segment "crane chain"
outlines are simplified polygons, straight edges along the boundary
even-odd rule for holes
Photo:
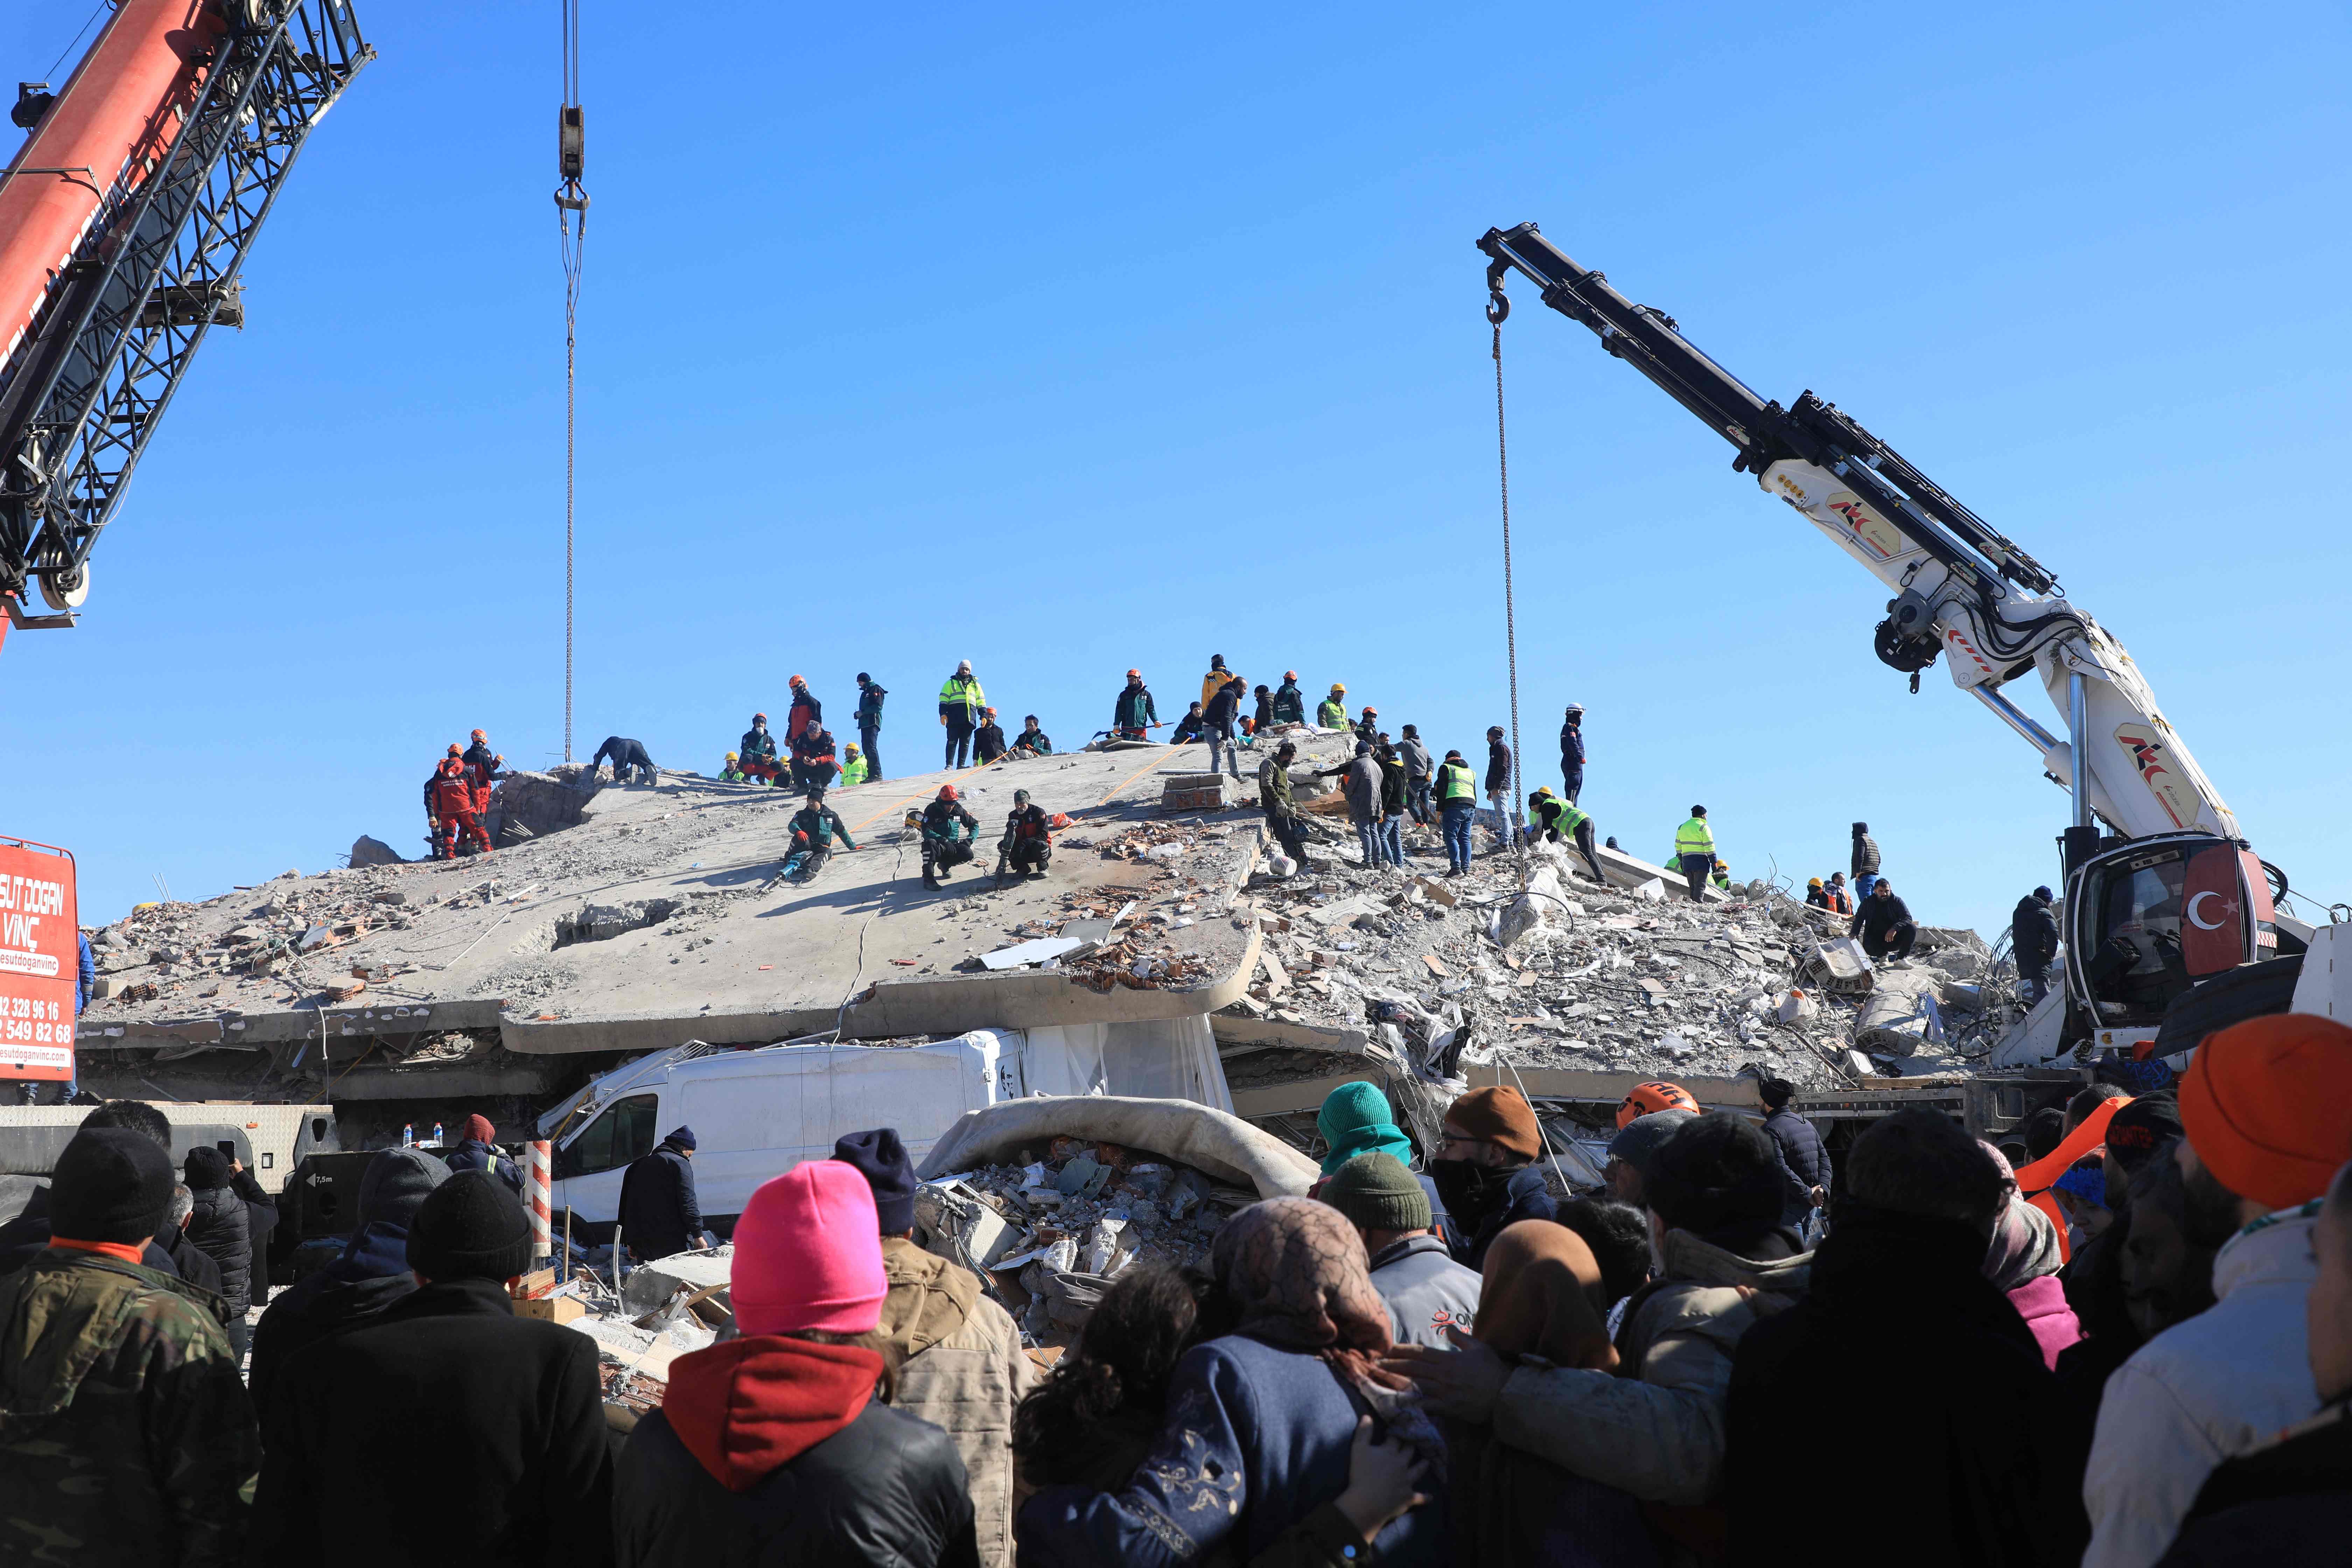
[[[1522,797],[1522,751],[1519,728],[1513,566],[1510,526],[1506,412],[1500,328],[1509,310],[1507,297],[1494,289],[1486,310],[1492,332],[1492,356],[1495,366],[1501,513],[1503,580],[1505,599],[1511,758],[1508,795],[1500,814],[1502,828],[1509,837],[1522,889],[1527,886],[1529,876],[1525,837],[1518,829],[1518,803]]]

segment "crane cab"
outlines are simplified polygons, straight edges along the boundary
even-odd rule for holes
[[[2128,840],[2088,857],[2068,878],[2065,921],[2067,986],[2075,1034],[2099,1053],[2145,1054],[2134,1049],[2156,1039],[2168,1012],[2194,989],[2242,968],[2283,956],[2271,883],[2263,864],[2244,842],[2201,832],[2184,832]]]

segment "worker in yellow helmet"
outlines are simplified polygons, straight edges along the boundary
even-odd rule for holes
[[[1351,727],[1346,706],[1347,689],[1343,683],[1333,682],[1328,696],[1318,707],[1316,712],[1316,724],[1322,729],[1345,731]]]
[[[739,753],[733,751],[726,752],[719,778],[723,782],[746,782],[746,776],[739,768]]]

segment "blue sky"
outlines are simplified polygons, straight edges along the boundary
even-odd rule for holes
[[[590,0],[584,27],[592,214],[582,335],[578,751],[615,731],[705,773],[797,671],[845,713],[860,668],[894,691],[883,750],[894,772],[932,762],[930,692],[966,657],[1008,717],[1034,710],[1065,744],[1099,730],[1130,663],[1179,710],[1213,650],[1255,682],[1291,667],[1467,752],[1506,711],[1492,396],[1477,235],[1528,217],[1769,396],[1818,389],[2043,561],[2129,648],[2260,849],[2319,895],[2352,899],[2342,666],[2351,331],[2347,19],[2338,6],[2284,3],[2248,27],[2187,5],[1820,7],[1802,19],[1702,5],[1553,21],[1523,7],[930,7],[858,14],[706,3],[667,26]],[[362,831],[416,848],[423,775],[475,723],[520,763],[562,754],[562,300],[552,205],[555,7],[360,0],[377,59],[313,137],[247,269],[248,327],[209,340],[100,549],[83,627],[10,637],[0,667],[15,765],[0,775],[0,828],[76,850],[87,919],[112,918],[164,879],[184,899],[337,861]],[[1868,651],[1885,591],[1728,465],[1728,447],[1520,288],[1507,338],[1525,752],[1547,765],[1564,702],[1590,708],[1587,806],[1630,850],[1658,855],[1691,801],[1706,801],[1737,874],[1842,867],[1849,821],[1867,817],[1920,917],[1992,930],[2053,864],[2065,804],[2025,746],[1932,670],[1916,699]],[[35,77],[89,10],[47,0],[0,15],[0,59]]]

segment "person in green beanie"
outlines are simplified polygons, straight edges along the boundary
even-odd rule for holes
[[[1321,1163],[1321,1173],[1328,1177],[1353,1157],[1375,1150],[1386,1152],[1402,1163],[1412,1159],[1412,1144],[1395,1122],[1390,1104],[1380,1088],[1369,1082],[1356,1081],[1341,1085],[1328,1096],[1318,1113],[1317,1129],[1328,1148]]]
[[[1419,1180],[1394,1155],[1378,1150],[1349,1158],[1321,1185],[1319,1199],[1338,1210],[1362,1236],[1370,1259],[1371,1281],[1390,1310],[1393,1341],[1446,1350],[1456,1348],[1445,1336],[1448,1327],[1470,1333],[1482,1286],[1480,1274],[1454,1261],[1444,1240],[1434,1232],[1431,1203]]]

